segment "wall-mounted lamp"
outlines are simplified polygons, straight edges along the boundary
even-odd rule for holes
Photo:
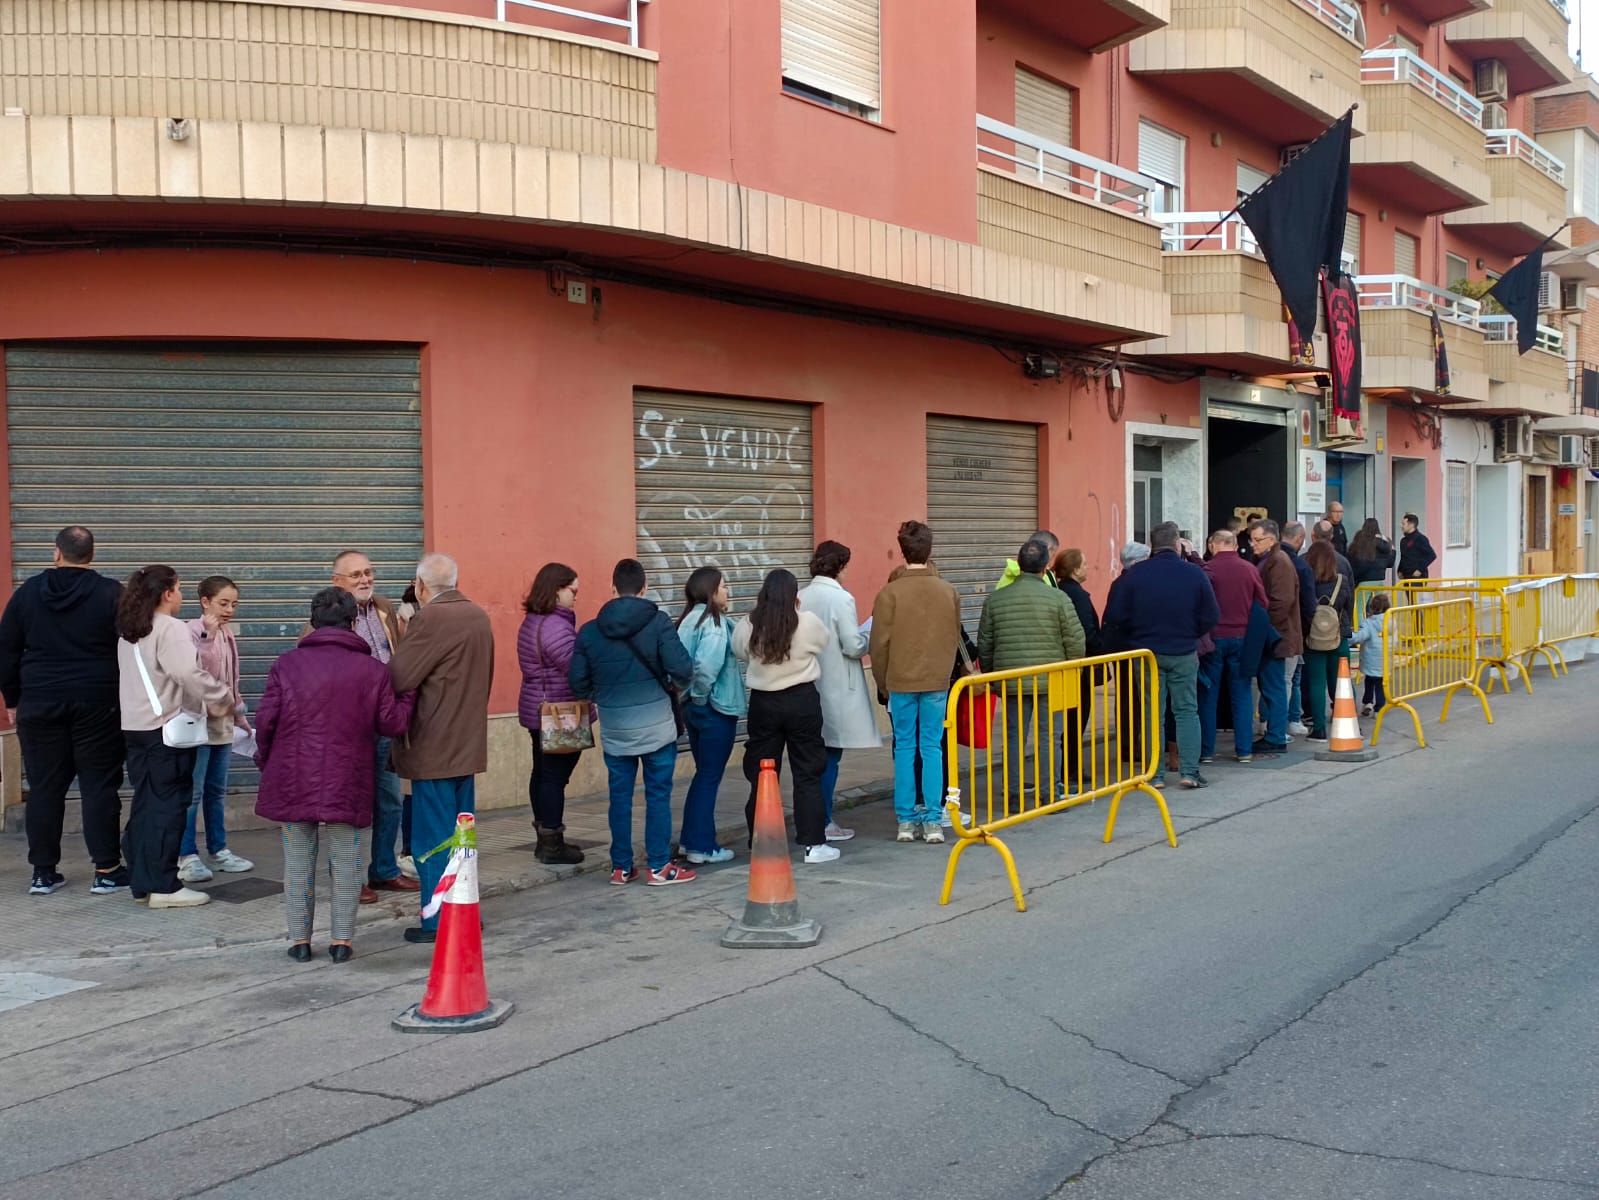
[[[1060,378],[1062,367],[1060,360],[1051,354],[1034,353],[1023,356],[1022,368],[1026,378],[1043,380]]]
[[[192,123],[190,119],[179,117],[168,117],[165,123],[166,136],[171,140],[180,142],[188,139],[192,132]]]

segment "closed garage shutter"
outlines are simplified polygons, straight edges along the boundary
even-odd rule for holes
[[[180,572],[186,599],[184,618],[199,616],[195,585],[208,574],[225,574],[238,582],[242,689],[253,710],[273,660],[293,644],[307,616],[309,596],[329,581],[332,557],[344,548],[361,548],[372,557],[382,592],[398,601],[423,547],[418,355],[414,349],[340,349],[82,345],[8,348],[5,358],[14,583],[48,566],[54,533],[66,524],[83,523],[96,533],[96,569],[121,580],[138,566],[165,562]],[[247,786],[254,777],[241,769],[236,781]]]
[[[717,566],[727,579],[736,613],[748,613],[767,572],[780,566],[794,572],[803,585],[812,551],[812,425],[809,407],[769,402],[642,392],[635,396],[635,482],[638,556],[648,572],[651,596],[664,603],[675,620],[681,609],[684,583],[696,567]]]
[[[963,623],[974,638],[984,599],[1002,573],[1004,564],[1038,527],[1038,434],[1033,425],[929,416],[927,428],[928,480],[928,522],[934,534],[934,563],[962,596]]]

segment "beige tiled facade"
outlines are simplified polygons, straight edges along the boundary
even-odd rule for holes
[[[1131,349],[1143,354],[1189,358],[1257,360],[1263,370],[1288,366],[1288,329],[1283,316],[1281,294],[1264,261],[1254,255],[1225,251],[1165,252],[1162,263],[1172,306],[1172,332],[1170,337],[1143,342]]]
[[[1570,403],[1566,361],[1560,355],[1536,348],[1521,356],[1513,342],[1489,342],[1486,347],[1486,367],[1490,380],[1490,393],[1486,401],[1461,406],[1460,411],[1499,414],[1525,414],[1537,417],[1558,417],[1568,415]]]
[[[1363,107],[1366,111],[1366,136],[1354,140],[1351,147],[1351,164],[1396,166],[1455,197],[1450,207],[1457,208],[1485,204],[1490,197],[1490,184],[1485,164],[1482,129],[1407,82],[1365,82],[1361,89]]]
[[[1471,52],[1472,43],[1516,42],[1543,69],[1560,82],[1570,82],[1573,77],[1573,66],[1567,48],[1570,31],[1570,21],[1548,0],[1494,0],[1491,7],[1450,22],[1445,28],[1448,40]],[[1582,5],[1592,0],[1569,0],[1574,5]]]
[[[1492,156],[1485,159],[1487,175],[1490,181],[1491,197],[1486,204],[1447,215],[1444,220],[1451,226],[1502,226],[1521,230],[1526,237],[1541,240],[1566,222],[1567,188],[1526,160],[1516,156]],[[1564,248],[1570,243],[1564,234],[1550,243],[1556,248]]]
[[[1365,389],[1380,392],[1413,391],[1427,398],[1434,392],[1435,374],[1432,336],[1429,315],[1409,308],[1363,308],[1360,315],[1363,350],[1362,384]],[[1488,401],[1490,393],[1486,362],[1487,345],[1480,330],[1445,320],[1443,328],[1451,374],[1450,399],[1462,401]]]

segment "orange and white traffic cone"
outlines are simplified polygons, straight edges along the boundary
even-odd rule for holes
[[[492,1000],[488,994],[484,968],[479,907],[475,818],[470,814],[458,814],[455,835],[434,851],[451,848],[451,855],[440,882],[422,914],[424,918],[439,914],[438,929],[430,975],[421,1002],[393,1020],[393,1027],[404,1032],[467,1032],[496,1027],[505,1021],[515,1008],[513,1002]]]
[[[1315,756],[1320,761],[1362,762],[1374,760],[1378,755],[1375,747],[1366,747],[1360,731],[1351,675],[1347,658],[1340,657],[1334,704],[1327,749],[1318,751]]]
[[[742,918],[730,924],[720,942],[726,948],[802,948],[817,945],[822,932],[819,922],[801,918],[795,887],[775,760],[762,759],[758,778],[747,904]]]

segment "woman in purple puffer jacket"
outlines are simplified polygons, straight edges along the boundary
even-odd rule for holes
[[[281,823],[284,849],[284,895],[291,959],[309,962],[320,833],[325,830],[333,880],[330,957],[337,963],[349,961],[360,892],[364,876],[360,831],[372,825],[377,737],[399,737],[408,731],[416,694],[394,695],[388,667],[373,656],[364,638],[353,632],[356,599],[339,588],[326,588],[311,599],[311,632],[273,664],[256,716],[257,764],[262,771],[255,811],[264,818]]]
[[[554,865],[580,864],[584,853],[564,840],[565,791],[582,753],[545,754],[540,739],[540,705],[546,702],[569,702],[576,699],[567,679],[576,641],[575,605],[578,592],[578,576],[570,566],[551,562],[540,568],[524,604],[526,614],[518,633],[518,654],[522,677],[518,708],[520,723],[531,733],[532,759],[529,794],[536,837],[535,857],[541,862]]]

